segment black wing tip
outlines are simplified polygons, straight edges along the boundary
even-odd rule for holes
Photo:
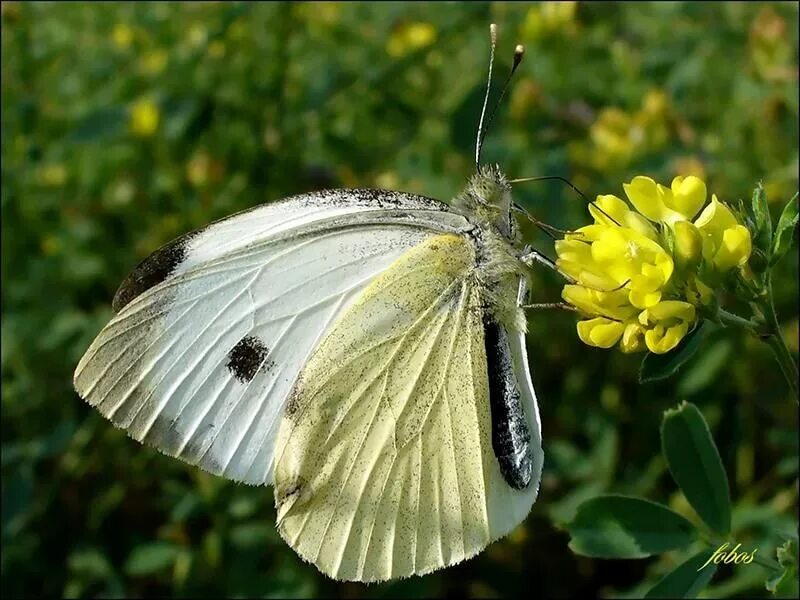
[[[132,301],[151,288],[166,280],[188,256],[188,242],[202,230],[198,230],[183,235],[162,246],[139,263],[127,276],[117,290],[112,301],[112,311],[117,314]]]

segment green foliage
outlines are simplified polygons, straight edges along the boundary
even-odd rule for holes
[[[796,537],[786,541],[783,545],[777,548],[776,553],[779,569],[775,571],[773,575],[769,577],[766,583],[766,589],[775,594],[779,591],[783,591],[791,593],[793,586],[797,588],[798,558],[798,542]]]
[[[675,349],[665,354],[647,353],[642,362],[639,373],[639,382],[646,383],[661,380],[673,375],[692,358],[700,347],[703,336],[703,322],[698,325],[685,337]]]
[[[642,499],[618,495],[603,495],[591,499],[581,504],[574,519],[566,525],[571,537],[570,547],[575,553],[602,558],[641,558],[688,546],[694,539],[695,529],[689,521],[664,506]]]
[[[247,487],[204,474],[129,439],[79,399],[70,384],[79,357],[109,318],[114,289],[139,260],[172,238],[234,212],[308,190],[341,186],[388,187],[445,199],[457,193],[472,170],[473,138],[486,69],[489,21],[499,23],[497,78],[502,81],[516,42],[526,45],[526,56],[486,139],[485,160],[500,163],[510,176],[563,175],[592,197],[600,191],[622,193],[621,182],[644,172],[664,182],[679,174],[700,174],[723,201],[733,202],[762,179],[771,218],[798,186],[797,4],[787,3],[580,3],[572,9],[535,4],[269,3],[2,3],[1,244],[2,292],[2,549],[0,563],[3,596],[36,596],[511,597],[529,591],[531,580],[545,597],[643,595],[703,542],[644,561],[577,559],[554,523],[573,520],[582,502],[606,492],[662,499],[676,514],[696,518],[668,476],[657,433],[661,413],[684,398],[697,404],[711,424],[732,491],[732,538],[770,558],[779,536],[797,530],[797,412],[768,350],[749,336],[717,327],[674,377],[638,385],[638,358],[585,347],[576,339],[572,315],[530,312],[528,346],[540,406],[546,458],[539,498],[524,526],[474,559],[428,576],[369,587],[329,582],[287,548],[275,531],[272,489]],[[573,228],[585,224],[585,207],[566,186],[551,182],[515,186],[515,200],[554,227]],[[794,357],[797,353],[797,252],[787,252],[772,270],[773,301]],[[766,596],[764,569],[754,564],[720,568],[705,591],[715,596]],[[417,48],[388,44],[415,21],[432,25],[436,38]],[[557,300],[562,282],[544,269],[535,272],[536,302]],[[553,246],[546,237],[526,225],[524,239],[546,253]],[[780,249],[796,234],[776,225]],[[787,576],[777,594],[798,595]]]
[[[700,591],[708,584],[716,572],[718,566],[713,563],[705,566],[713,554],[713,549],[707,549],[699,552],[690,557],[656,583],[645,595],[645,598],[695,598]]]
[[[684,402],[664,413],[661,428],[662,449],[671,473],[689,504],[710,528],[712,535],[665,506],[640,498],[617,495],[598,496],[580,504],[575,518],[565,526],[571,537],[570,548],[578,554],[603,558],[641,558],[671,550],[690,550],[700,540],[706,547],[689,555],[682,563],[667,573],[647,592],[646,597],[657,598],[669,597],[694,598],[711,581],[720,563],[751,566],[754,562],[767,569],[766,588],[774,593],[794,576],[797,564],[796,537],[777,549],[778,563],[757,559],[758,546],[736,553],[742,547],[742,541],[719,543],[720,539],[739,540],[746,529],[741,522],[731,532],[731,503],[728,481],[716,446],[703,416],[694,404]],[[769,532],[774,539],[776,532]]]
[[[706,524],[717,534],[725,535],[730,532],[731,522],[731,505],[728,481],[718,452],[704,418],[695,405],[684,403],[676,408],[665,412],[661,428],[662,450],[672,476],[678,484],[689,502]]]
[[[793,244],[795,232],[798,222],[798,194],[795,194],[786,204],[779,218],[772,247],[771,260],[773,264],[782,258],[789,250]]]

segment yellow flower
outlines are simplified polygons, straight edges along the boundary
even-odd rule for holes
[[[112,40],[115,46],[120,49],[127,49],[132,43],[134,36],[133,30],[127,25],[122,23],[117,23],[112,30]]]
[[[677,346],[680,341],[688,332],[691,325],[695,322],[696,314],[694,306],[686,302],[674,300],[665,300],[641,312],[639,316],[639,322],[645,329],[644,337],[647,348],[653,353],[662,354],[668,352]]]
[[[601,316],[621,321],[635,317],[638,311],[629,304],[626,290],[601,291],[578,285],[565,285],[562,291],[562,298],[586,314],[592,316]]]
[[[168,57],[166,52],[162,50],[155,50],[147,53],[143,56],[140,63],[140,67],[143,73],[149,75],[156,75],[162,72],[166,66],[168,61]]]
[[[44,185],[52,187],[57,187],[63,185],[67,178],[67,171],[64,165],[60,163],[56,163],[41,167],[39,171],[39,178]]]
[[[535,39],[550,31],[573,31],[577,3],[573,1],[547,1],[539,4],[528,10],[521,29],[523,38]]]
[[[629,228],[653,240],[657,240],[657,235],[655,230],[651,224],[643,217],[639,214],[629,209],[628,205],[622,200],[614,195],[609,194],[607,195],[598,195],[596,201],[590,204],[588,208],[596,223],[604,225],[612,225],[614,224]]]
[[[621,351],[625,353],[632,353],[645,350],[644,335],[644,327],[634,318],[621,322],[602,317],[597,317],[592,319],[579,321],[577,325],[577,330],[579,337],[585,344],[602,348],[609,348],[619,342]]]
[[[704,283],[696,275],[692,275],[688,278],[685,291],[685,295],[687,300],[694,305],[700,307],[714,307],[717,303],[717,298],[713,289]]]
[[[387,51],[391,56],[400,57],[430,45],[435,41],[437,34],[435,27],[429,23],[419,22],[404,25],[394,30],[387,42]]]
[[[692,176],[674,178],[670,189],[657,183],[649,177],[637,176],[629,184],[622,184],[626,194],[633,205],[639,212],[652,221],[659,221],[671,224],[683,220],[691,220],[699,211],[705,203],[707,193],[705,183],[699,178]]]
[[[576,233],[556,242],[557,266],[580,284],[596,290],[606,291],[621,287],[625,288],[630,304],[641,309],[654,305],[661,300],[662,290],[673,273],[673,261],[663,248],[656,242],[632,229],[618,226],[594,224],[580,228]]]
[[[129,126],[132,133],[139,137],[148,137],[154,134],[158,127],[160,117],[160,113],[158,107],[152,100],[145,98],[137,101],[131,109]]]
[[[609,348],[618,342],[625,329],[625,325],[617,321],[613,321],[602,317],[598,317],[590,320],[579,321],[577,325],[578,334],[581,340],[588,345],[603,348]]]
[[[213,58],[220,58],[224,56],[226,48],[224,43],[218,40],[216,40],[209,44],[208,51],[209,56]]]
[[[739,223],[730,209],[722,203],[713,194],[712,201],[703,211],[694,223],[704,236],[703,254],[707,261],[711,261],[717,269],[724,272],[736,266],[743,266],[749,258],[752,248],[751,236],[748,229]]]

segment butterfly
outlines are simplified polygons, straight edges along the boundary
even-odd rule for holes
[[[376,189],[339,189],[306,193],[239,213],[172,241],[141,262],[122,283],[112,301],[113,317],[91,344],[76,368],[73,385],[80,396],[133,438],[210,472],[239,482],[273,487],[279,535],[303,558],[334,579],[370,582],[422,574],[468,559],[522,523],[537,497],[543,461],[540,418],[525,347],[526,317],[523,309],[533,262],[547,259],[521,243],[509,181],[497,165],[479,166],[497,31],[492,25],[489,76],[476,142],[476,172],[451,204],[409,193]],[[518,45],[512,75],[524,50]]]

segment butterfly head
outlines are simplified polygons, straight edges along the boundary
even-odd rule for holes
[[[501,234],[509,239],[513,239],[513,229],[511,213],[511,184],[499,166],[495,164],[481,166],[469,180],[462,192],[453,200],[453,206],[472,221],[484,227],[490,227],[498,230]]]

